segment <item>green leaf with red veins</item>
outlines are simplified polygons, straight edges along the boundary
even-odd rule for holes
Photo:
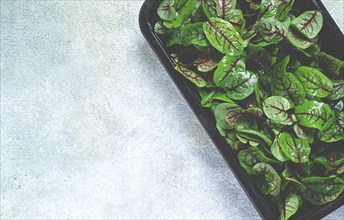
[[[240,58],[227,55],[223,57],[218,65],[218,67],[215,72],[213,77],[214,83],[218,86],[222,88],[226,88],[231,76],[230,74],[234,74],[238,72],[244,72],[246,68],[245,65],[244,61]]]
[[[174,63],[175,61],[175,69],[187,79],[193,83],[198,87],[205,87],[207,83],[206,82],[203,78],[193,71],[187,68],[181,63],[179,62],[178,58],[175,58]]]
[[[309,95],[321,98],[327,97],[330,93],[333,88],[333,82],[322,73],[319,71],[313,68],[304,66],[300,66],[296,71],[295,74],[296,76],[302,84],[304,88],[306,93]]]
[[[235,10],[237,2],[237,0],[214,0],[216,4],[216,9],[218,17],[220,17],[224,19],[228,18],[233,12]]]
[[[203,72],[208,72],[214,69],[218,66],[218,62],[216,62],[211,54],[207,54],[198,58],[194,61],[194,65],[197,66],[198,71]]]
[[[317,40],[316,38],[310,40],[302,35],[291,28],[289,28],[289,30],[287,34],[287,37],[291,44],[298,48],[302,49],[306,49],[315,44]]]
[[[281,179],[280,177],[274,168],[270,165],[266,163],[262,162],[260,162],[253,166],[253,168],[254,174],[263,176],[261,180],[260,178],[256,183],[256,184],[260,191],[264,194],[269,194],[273,196],[278,196],[280,193],[281,183]]]
[[[310,142],[311,139],[313,139],[314,132],[313,129],[308,128],[304,127],[303,127],[298,123],[296,123],[293,128],[294,131],[297,136],[298,137],[302,139],[308,140]]]
[[[256,147],[249,147],[248,149],[240,151],[238,154],[238,159],[240,164],[249,174],[253,174],[255,173],[253,169],[252,169],[254,165],[260,162],[273,163],[275,163],[275,161],[271,160],[272,159],[266,157],[262,151],[261,151]]]
[[[279,0],[262,0],[260,4],[260,15],[258,16],[267,18],[270,17],[275,16],[277,13],[278,1],[281,1]]]
[[[244,47],[246,48],[250,43],[251,39],[253,39],[257,34],[257,32],[256,31],[252,29],[253,30],[248,31],[244,31],[243,35]]]
[[[254,89],[257,82],[257,76],[253,73],[249,71],[242,71],[244,72],[240,72],[230,73],[228,78],[229,79],[224,82],[225,88],[228,97],[235,100],[242,100],[246,98],[254,92]]]
[[[277,43],[282,40],[287,39],[286,34],[287,34],[287,30],[284,24],[273,18],[266,18],[256,23],[255,27],[256,29],[260,34],[262,38],[266,41],[270,43]]]
[[[317,59],[318,57],[319,64],[322,70],[326,73],[331,73],[337,75],[337,76],[340,75],[340,71],[344,68],[344,61],[336,58],[323,52],[321,52],[320,54],[319,52]]]
[[[202,3],[202,7],[205,14],[208,19],[212,18],[213,17],[217,17],[217,13],[216,4],[214,0],[203,0]]]
[[[330,100],[336,100],[344,98],[344,80],[334,80],[333,83],[333,89],[332,89],[330,94],[327,98]]]
[[[290,109],[290,105],[289,101],[285,98],[281,96],[272,96],[264,100],[263,106],[263,110],[266,116],[273,121],[280,124],[288,125],[292,123],[291,119],[290,121],[288,110]]]
[[[339,112],[336,116],[335,119],[328,120],[325,124],[322,129],[320,129],[318,136],[321,141],[326,142],[335,142],[340,141],[344,139],[344,114],[343,112]]]
[[[175,5],[176,15],[173,19],[166,21],[164,21],[164,25],[168,28],[179,28],[184,23],[186,19],[190,17],[195,8],[196,4],[197,1],[193,0],[174,0],[176,1]]]
[[[213,101],[216,100],[235,104],[232,100],[228,98],[226,94],[219,92],[213,91],[209,92],[203,91],[205,90],[200,90],[201,100],[201,102],[202,106],[207,107],[211,107]]]
[[[241,135],[243,137],[251,141],[257,142],[260,143],[265,146],[269,146],[272,144],[272,140],[265,134],[255,130],[249,129],[247,129],[237,128],[237,130]]]
[[[308,177],[301,180],[302,183],[307,187],[306,190],[302,190],[301,193],[303,197],[314,205],[322,205],[328,203],[337,199],[344,189],[344,180],[338,177],[333,176],[331,177],[322,177],[314,176],[312,177]]]
[[[227,130],[233,129],[237,124],[239,120],[240,120],[244,117],[244,113],[243,109],[239,108],[239,106],[235,104],[231,103],[222,103],[218,105],[217,105],[214,111],[216,122],[220,128]]]
[[[283,152],[292,162],[301,164],[309,161],[309,156],[311,149],[307,140],[303,140],[295,137],[288,133],[284,132],[280,134],[278,142],[280,143],[280,146]]]
[[[203,26],[205,34],[209,41],[216,49],[222,53],[232,56],[238,56],[242,54],[244,49],[243,45],[243,41],[240,35],[232,24],[226,21],[219,18],[212,18],[208,20],[210,21],[204,22]]]
[[[302,197],[294,193],[290,193],[285,199],[282,206],[282,210],[280,212],[279,220],[286,220],[288,219],[295,214],[302,205],[303,204]]]
[[[290,59],[289,55],[282,60],[280,62],[276,63],[274,67],[273,82],[271,85],[271,88],[273,95],[280,96],[289,97],[290,100],[296,103],[298,103],[304,101],[305,97],[305,91],[301,83],[296,78],[293,74],[285,72],[288,65]]]
[[[163,0],[159,5],[157,10],[157,14],[158,14],[160,18],[166,21],[169,21],[175,18],[176,14],[176,10],[174,6],[174,0]]]
[[[292,26],[296,28],[302,34],[309,39],[312,39],[316,37],[321,30],[323,25],[323,17],[320,11],[306,11],[298,17],[292,21]]]
[[[284,153],[281,147],[280,142],[279,143],[280,137],[279,139],[280,134],[278,134],[275,138],[273,144],[272,144],[270,149],[273,156],[280,161],[285,162],[283,161],[288,161],[289,159]]]
[[[243,15],[242,10],[238,9],[235,9],[232,13],[232,14],[227,17],[226,20],[234,26],[238,32],[241,32],[241,30],[243,26],[245,23],[245,21]]]
[[[300,125],[311,128],[315,128],[319,130],[323,128],[326,122],[330,120],[334,120],[335,116],[335,112],[331,109],[329,105],[322,102],[314,101],[307,101],[300,105],[295,108],[295,113],[296,117],[299,122]]]
[[[181,28],[181,34],[183,45],[183,46],[187,46],[192,44],[202,46],[209,46],[209,43],[206,37],[205,36],[203,29],[203,24],[202,22],[198,22],[196,23],[188,24]]]
[[[278,6],[276,14],[276,18],[280,21],[284,20],[287,16],[289,12],[292,8],[295,0],[280,0],[278,4]]]

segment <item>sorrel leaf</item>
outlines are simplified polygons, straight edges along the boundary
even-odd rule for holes
[[[338,76],[340,73],[340,72],[344,67],[344,61],[336,58],[323,52],[322,52],[318,54],[318,58],[319,64],[322,70],[326,73],[330,73],[334,74]]]
[[[204,87],[206,86],[206,82],[203,78],[193,71],[187,68],[181,63],[180,63],[178,59],[176,57],[175,61],[175,65],[176,63],[175,69],[186,78],[193,83],[198,87]]]
[[[344,98],[344,80],[334,80],[333,83],[333,87],[328,97],[327,98],[331,100],[336,100]]]
[[[312,39],[316,37],[321,30],[323,25],[323,17],[320,11],[306,11],[298,17],[292,21],[292,26],[296,28],[302,34],[309,39]]]
[[[176,15],[176,10],[174,6],[174,1],[176,0],[163,0],[159,5],[157,11],[157,13],[161,19],[168,21],[174,19],[174,18]]]
[[[276,18],[280,21],[284,20],[287,16],[289,12],[292,8],[295,0],[280,0],[278,4],[278,6],[276,14]]]
[[[264,100],[263,107],[263,109],[266,116],[273,121],[277,123],[284,124],[291,124],[291,120],[289,119],[289,115],[288,110],[290,109],[290,105],[289,101],[285,98],[280,96],[272,96]]]
[[[210,55],[212,54],[207,54],[198,58],[194,61],[194,65],[197,66],[197,70],[201,72],[208,72],[214,69],[218,66],[218,62],[214,60],[213,56]]]
[[[284,162],[284,161],[288,161],[289,159],[285,154],[282,149],[281,146],[280,142],[280,138],[279,136],[281,135],[277,135],[275,138],[275,139],[272,145],[271,146],[271,152],[274,157],[278,160]]]
[[[263,194],[270,194],[273,196],[278,196],[280,192],[281,180],[280,176],[278,174],[274,168],[270,165],[266,163],[262,162],[260,162],[253,166],[253,168],[252,168],[256,175],[261,175],[264,177],[263,178],[257,181],[257,186]]]
[[[298,195],[294,193],[290,193],[285,199],[282,205],[282,209],[280,213],[279,220],[286,220],[288,219],[296,213],[298,209],[302,206],[303,202],[301,196]]]
[[[302,49],[306,49],[315,44],[316,40],[317,40],[316,38],[312,39],[311,40],[307,38],[300,33],[295,30],[294,30],[291,28],[289,28],[289,30],[287,34],[287,37],[291,44],[298,48]]]
[[[201,99],[201,104],[205,107],[211,107],[214,100],[221,101],[229,103],[231,103],[235,104],[226,94],[219,92],[214,91],[208,92],[204,91],[206,90],[202,90],[200,91]]]
[[[329,95],[333,87],[333,85],[332,81],[319,71],[313,68],[304,66],[300,66],[295,72],[296,76],[302,84],[307,94],[313,96],[323,98]]]
[[[217,15],[216,4],[214,0],[202,0],[202,7],[205,14],[208,19],[212,18],[213,17],[217,17]]]
[[[218,17],[225,19],[229,17],[232,14],[236,7],[237,1],[238,0],[214,0],[216,4],[216,9]]]
[[[232,56],[238,56],[242,54],[244,49],[243,45],[243,41],[240,35],[232,24],[226,21],[219,18],[212,18],[208,20],[210,21],[205,22],[203,27],[207,38],[212,45],[214,47],[222,53]]]
[[[255,165],[260,162],[267,162],[265,163],[274,162],[270,158],[266,157],[262,151],[261,151],[256,147],[249,147],[248,149],[240,151],[238,154],[238,159],[241,165],[248,173],[253,174],[256,172],[252,169],[254,165]]]
[[[311,128],[315,128],[319,130],[323,128],[326,122],[330,120],[334,120],[335,115],[333,111],[328,104],[322,102],[314,101],[307,101],[302,104],[296,107],[295,109],[295,113],[296,117],[300,124],[300,125]]]
[[[265,18],[267,19],[263,19],[256,24],[255,26],[256,30],[260,33],[261,37],[266,41],[272,43],[276,43],[282,40],[287,39],[286,35],[287,33],[286,28],[282,23],[277,20],[276,20],[273,18]]]
[[[168,28],[177,28],[181,26],[185,21],[192,13],[195,10],[196,2],[195,0],[174,0],[176,1],[175,6],[176,15],[173,19],[166,21],[164,21],[164,25]]]
[[[292,135],[286,132],[284,132],[280,134],[278,142],[283,152],[292,162],[301,164],[309,161],[309,156],[311,149],[307,140],[305,140],[299,139]]]
[[[205,36],[203,29],[203,23],[201,22],[196,22],[198,23],[189,24],[185,25],[181,30],[181,34],[183,45],[183,46],[187,46],[193,44],[201,46],[209,46],[209,43],[206,37]]]
[[[301,181],[307,188],[306,190],[302,190],[301,192],[303,197],[308,201],[315,205],[320,205],[325,204],[334,200],[340,195],[344,188],[344,181],[338,177],[321,177],[315,176],[313,177],[308,177],[301,180]]]

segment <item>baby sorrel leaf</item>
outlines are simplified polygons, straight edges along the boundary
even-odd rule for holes
[[[272,145],[271,146],[271,152],[274,157],[280,161],[285,162],[283,161],[288,161],[289,159],[285,154],[283,151],[281,147],[280,140],[280,134],[276,136],[274,141]]]
[[[296,78],[293,74],[289,73],[286,72],[286,70],[290,59],[289,55],[279,62],[275,64],[274,69],[273,82],[271,85],[272,93],[277,96],[281,96],[288,97],[294,102],[298,103],[304,101],[305,97],[305,91],[301,83]]]
[[[321,30],[323,25],[323,17],[320,11],[306,11],[298,17],[292,21],[292,26],[296,28],[302,34],[309,39],[312,39],[316,37]]]
[[[254,165],[260,162],[272,163],[276,162],[265,156],[263,152],[261,151],[256,147],[249,147],[248,149],[240,151],[238,154],[238,159],[240,163],[240,164],[248,173],[253,174],[255,173],[253,169],[252,169]]]
[[[181,63],[179,62],[178,58],[175,58],[175,69],[187,79],[193,83],[198,87],[204,87],[206,86],[206,82],[203,78],[193,71],[187,68]]]
[[[273,196],[278,196],[280,193],[281,179],[280,177],[274,168],[270,165],[266,163],[262,162],[260,162],[253,166],[253,168],[252,168],[256,175],[262,175],[263,178],[258,180],[256,185],[263,194],[270,194]]]
[[[296,76],[302,84],[304,88],[306,93],[309,95],[321,98],[323,98],[329,95],[333,87],[333,82],[322,73],[319,71],[313,68],[304,66],[300,66],[295,72]]]
[[[296,117],[300,124],[300,125],[311,128],[315,128],[319,130],[322,129],[326,122],[330,120],[334,120],[335,115],[333,111],[328,104],[322,102],[314,101],[307,101],[300,105],[295,108],[295,113]]]
[[[201,104],[205,107],[211,107],[214,100],[222,101],[224,102],[236,104],[225,94],[220,92],[213,91],[209,92],[203,91],[205,90],[200,90],[201,100]]]
[[[306,190],[302,190],[301,192],[303,197],[308,201],[315,205],[320,205],[325,204],[334,200],[341,194],[344,188],[344,182],[341,178],[337,177],[321,177],[316,176],[312,177],[308,177],[301,180],[301,181],[307,188]]]
[[[203,0],[202,3],[202,7],[205,14],[208,19],[212,18],[213,17],[217,17],[217,15],[216,4],[214,0]]]
[[[260,4],[260,17],[270,17],[275,16],[277,12],[278,3],[277,1],[279,0],[262,0]]]
[[[233,76],[231,76],[235,74],[238,72],[244,72],[246,68],[245,69],[245,64],[243,59],[236,57],[225,55],[221,60],[214,74],[214,75],[213,79],[216,85],[222,88],[226,88],[227,87],[229,82]]]
[[[279,0],[276,16],[276,18],[280,21],[284,20],[287,16],[289,12],[292,8],[295,0]]]
[[[302,49],[306,49],[315,44],[316,40],[317,40],[316,38],[312,39],[311,40],[305,37],[300,33],[296,31],[291,28],[289,28],[289,30],[287,34],[287,37],[291,44],[298,48]]]
[[[157,13],[161,19],[168,21],[174,19],[174,18],[176,15],[176,10],[174,6],[174,4],[175,0],[163,0],[159,5],[157,11]]]
[[[335,119],[331,119],[327,121],[319,132],[318,136],[321,141],[326,142],[335,142],[340,141],[344,139],[344,112],[340,112],[336,115]]]
[[[196,22],[198,23],[188,24],[181,28],[181,34],[183,46],[187,46],[192,44],[202,46],[209,46],[209,43],[206,37],[205,36],[203,29],[203,23],[201,22]]]
[[[319,64],[322,70],[326,73],[330,73],[334,74],[338,76],[340,73],[341,69],[343,69],[344,67],[344,61],[336,58],[323,52],[322,52],[318,54],[318,56]]]
[[[291,120],[289,119],[289,115],[288,110],[290,109],[290,105],[289,101],[285,98],[280,96],[272,96],[264,100],[263,107],[263,109],[266,116],[273,121],[282,124],[291,124]]]
[[[282,209],[280,213],[279,220],[286,220],[293,216],[302,205],[303,204],[301,196],[298,195],[294,193],[290,193],[285,199],[282,205]]]
[[[284,39],[287,39],[286,35],[287,33],[286,28],[282,23],[277,20],[276,20],[273,18],[265,18],[267,19],[263,19],[255,25],[256,30],[260,33],[261,37],[266,41],[270,43],[276,43]]]
[[[222,53],[232,56],[238,56],[242,54],[244,49],[243,45],[243,41],[240,35],[232,24],[226,21],[219,18],[212,18],[208,20],[210,21],[205,22],[203,26],[206,36],[209,41],[216,49]]]
[[[237,1],[238,0],[214,0],[216,4],[216,8],[217,14],[218,16],[224,19],[229,17],[232,14],[236,7]]]
[[[333,83],[333,89],[332,89],[330,94],[327,98],[331,100],[336,100],[344,98],[344,80],[334,80]]]
[[[192,13],[195,9],[196,3],[196,1],[192,0],[174,0],[176,1],[175,6],[176,15],[173,19],[166,21],[164,21],[164,25],[168,28],[179,28]]]
[[[218,62],[214,60],[214,58],[210,55],[212,54],[206,54],[198,58],[194,61],[194,65],[197,66],[197,70],[201,72],[208,72],[214,69],[218,66]]]
[[[223,103],[216,106],[214,113],[217,124],[223,129],[228,129],[226,130],[232,129],[237,125],[238,121],[244,117],[244,110],[238,107],[238,105],[231,103]]]
[[[279,139],[278,141],[283,152],[292,162],[301,164],[309,161],[309,156],[311,149],[307,140],[303,140],[295,137],[288,133],[284,132],[280,134]]]
[[[260,143],[265,146],[270,146],[272,143],[271,139],[265,134],[261,132],[254,130],[251,129],[237,128],[237,130],[241,135],[241,136],[246,138],[247,139],[255,142]]]
[[[228,16],[229,17],[225,19],[234,26],[238,32],[239,32],[243,31],[241,29],[245,23],[245,21],[243,15],[242,10],[238,9],[236,9]]]

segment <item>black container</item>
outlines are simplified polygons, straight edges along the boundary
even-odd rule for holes
[[[199,94],[196,87],[175,70],[166,47],[163,43],[164,39],[161,39],[158,35],[154,33],[154,24],[158,21],[158,17],[156,13],[156,9],[160,1],[152,0],[146,0],[143,5],[140,12],[139,20],[141,31],[176,85],[211,138],[236,177],[259,213],[263,219],[277,219],[279,214],[276,206],[268,199],[261,194],[254,184],[251,178],[241,166],[238,161],[237,157],[237,153],[232,150],[221,135],[217,131],[213,114],[209,108],[202,107]],[[338,58],[343,59],[344,48],[343,46],[344,36],[323,5],[320,0],[297,0],[295,4],[294,8],[301,11],[310,10],[320,10],[324,17],[324,27],[320,34],[322,41],[322,50]],[[301,209],[290,219],[320,219],[330,213],[344,204],[344,196],[343,194],[336,200],[328,204],[321,206],[314,206],[309,203],[305,202]]]

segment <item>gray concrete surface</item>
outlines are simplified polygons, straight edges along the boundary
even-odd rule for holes
[[[260,219],[254,208],[214,146],[140,33],[137,19],[142,0],[133,1],[7,1],[1,0],[1,219],[107,219],[112,218],[143,219],[161,218],[214,219]],[[323,0],[343,30],[343,1]],[[344,209],[342,208],[327,217],[327,219],[344,219]]]

